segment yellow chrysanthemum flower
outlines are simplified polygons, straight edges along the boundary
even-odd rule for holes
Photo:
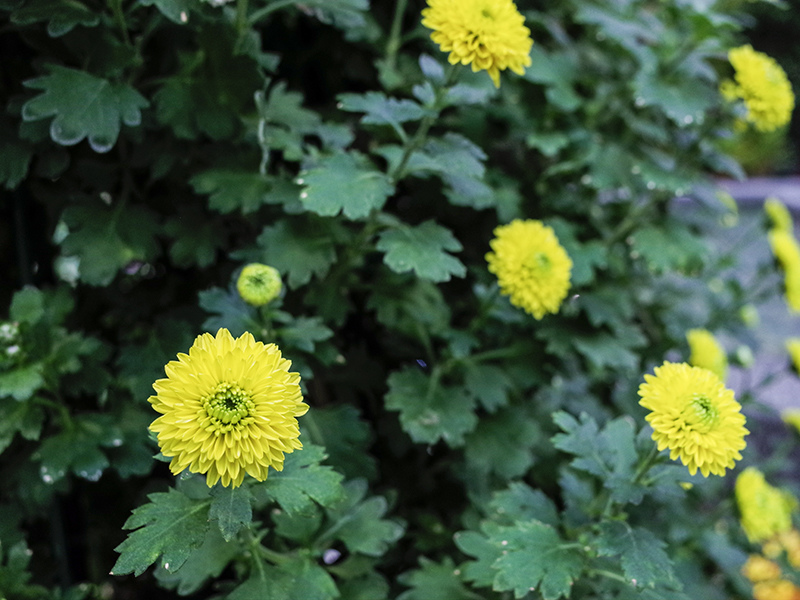
[[[512,0],[428,0],[428,7],[422,10],[422,24],[432,30],[431,39],[445,52],[450,52],[448,59],[451,64],[471,64],[473,72],[486,70],[497,88],[500,84],[500,71],[508,68],[522,76],[524,68],[531,65],[530,53],[533,42],[530,36],[530,31],[524,24],[524,17],[520,14]]]
[[[765,54],[755,51],[749,44],[729,50],[728,57],[735,71],[734,81],[728,80],[722,83],[720,90],[723,96],[729,100],[743,99],[747,112],[745,119],[750,122],[760,131],[772,131],[787,124],[790,120],[795,101],[794,95],[785,72],[775,60]]]
[[[792,526],[791,515],[796,506],[796,501],[791,494],[774,487],[767,483],[762,473],[754,467],[748,467],[737,478],[735,486],[735,494],[741,517],[741,524],[750,542],[762,542],[768,540],[777,534],[790,530]]]
[[[726,468],[733,468],[735,460],[741,459],[740,452],[746,445],[743,437],[750,432],[744,427],[745,419],[731,389],[727,389],[716,375],[709,370],[682,363],[665,362],[661,367],[656,367],[654,375],[645,374],[645,382],[639,386],[640,405],[652,411],[646,418],[654,430],[652,436],[656,443],[659,451],[669,447],[671,460],[681,459],[693,476],[699,469],[706,478],[711,473],[724,476]]]
[[[254,306],[260,306],[268,303],[279,296],[282,288],[282,282],[280,274],[276,269],[270,266],[258,263],[251,263],[243,268],[237,282],[237,290],[244,301]]]
[[[781,579],[756,583],[753,587],[754,600],[800,600],[800,589],[788,580]]]
[[[541,319],[547,313],[557,313],[570,288],[571,260],[559,242],[552,228],[537,220],[517,220],[494,229],[495,238],[489,243],[493,251],[486,254],[488,270],[497,276],[501,292],[509,297],[511,303],[523,309],[537,319]]]
[[[727,355],[712,333],[705,329],[692,329],[687,332],[687,339],[690,349],[689,363],[694,366],[708,369],[719,377],[724,383],[727,374],[728,364]]]
[[[214,336],[208,333],[198,336],[187,354],[179,353],[177,361],[170,361],[165,368],[167,377],[152,384],[157,393],[148,400],[160,415],[149,427],[158,434],[158,442],[163,456],[172,457],[170,468],[173,474],[188,470],[195,473],[205,473],[207,485],[211,487],[219,481],[225,486],[239,487],[246,473],[260,481],[266,480],[269,466],[282,471],[284,455],[302,447],[296,418],[306,413],[308,406],[303,403],[299,374],[288,371],[292,362],[283,358],[277,346],[256,341],[249,332],[236,339],[224,327]]]
[[[790,309],[795,312],[800,312],[800,246],[791,231],[774,228],[768,232],[768,238],[773,254],[784,272],[784,283],[786,300]]]
[[[789,409],[781,413],[781,417],[784,422],[793,427],[800,433],[800,409]],[[796,359],[793,354],[793,360],[800,373],[797,361],[800,360],[800,355],[798,355]],[[796,340],[798,343],[798,352],[800,352],[800,340]]]
[[[770,197],[765,200],[764,209],[774,229],[790,232],[793,232],[793,219],[787,207],[778,198]]]
[[[741,570],[743,575],[751,582],[754,583],[778,579],[782,574],[780,566],[776,563],[760,555],[750,555]]]

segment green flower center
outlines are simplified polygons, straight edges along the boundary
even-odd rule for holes
[[[537,274],[540,275],[548,273],[551,269],[552,263],[549,256],[543,252],[536,252],[525,261],[525,267]]]
[[[481,11],[481,15],[485,18],[489,19],[494,20],[494,16],[491,11],[487,8],[483,8]]]
[[[236,384],[222,382],[216,386],[215,390],[203,399],[203,407],[208,415],[219,424],[231,426],[235,425],[244,418],[248,416],[255,406],[249,394]]]
[[[700,394],[695,394],[691,399],[684,411],[684,416],[687,422],[696,428],[700,432],[705,433],[712,429],[716,424],[719,418],[719,410],[710,399]]]

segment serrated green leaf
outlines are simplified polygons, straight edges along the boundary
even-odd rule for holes
[[[272,266],[282,273],[288,273],[288,286],[293,289],[309,282],[314,275],[320,278],[325,276],[336,258],[336,254],[329,230],[317,223],[298,223],[282,220],[275,225],[266,227],[258,238],[257,243],[263,251],[260,261]]]
[[[624,370],[632,372],[637,371],[639,366],[639,357],[632,350],[632,341],[635,345],[638,339],[633,336],[627,338],[621,338],[603,331],[588,335],[577,336],[571,341],[577,351],[585,357],[589,364],[599,370],[603,370],[608,368]]]
[[[493,365],[478,364],[469,366],[465,379],[465,386],[468,392],[474,395],[479,402],[488,412],[493,413],[508,403],[508,391],[513,387],[513,383],[504,370]]]
[[[367,492],[367,483],[364,479],[351,480],[345,484],[345,495],[340,503],[327,510],[336,538],[342,541],[351,553],[358,553],[377,557],[385,554],[391,544],[402,536],[405,527],[393,520],[383,518],[388,509],[388,503],[381,495],[364,499]]]
[[[495,493],[489,506],[494,512],[498,521],[524,521],[535,520],[554,527],[559,526],[560,521],[555,503],[541,491],[533,489],[523,482],[512,482],[507,489]]]
[[[122,123],[134,127],[141,123],[141,109],[146,108],[150,103],[128,84],[111,82],[82,71],[48,63],[50,74],[24,82],[24,86],[44,92],[23,104],[22,116],[25,121],[33,121],[54,117],[49,129],[52,140],[62,145],[74,145],[87,138],[92,149],[101,153],[109,151],[116,142]]]
[[[115,550],[121,554],[111,572],[115,575],[133,573],[137,576],[143,572],[161,556],[161,564],[166,571],[174,572],[181,568],[195,549],[201,546],[205,539],[209,524],[208,518],[209,500],[194,500],[171,488],[167,493],[153,493],[148,496],[150,502],[135,509],[123,527],[133,531]]]
[[[387,175],[374,169],[367,159],[357,152],[349,152],[336,154],[322,158],[316,166],[303,174],[298,182],[305,186],[300,195],[304,208],[322,216],[335,216],[341,212],[349,219],[360,219],[369,215],[372,210],[381,208],[387,199],[394,191],[394,187]]]
[[[99,23],[100,19],[98,14],[77,0],[28,0],[24,5],[13,12],[10,17],[12,22],[19,25],[25,25],[44,21],[48,21],[47,32],[52,37],[58,37],[64,35],[78,25],[86,27],[94,27]]]
[[[664,226],[646,226],[640,228],[632,234],[632,250],[640,255],[649,269],[655,273],[659,273],[676,269],[687,269],[694,265],[702,265],[707,254],[707,247],[701,238],[689,231],[688,227],[669,220]]]
[[[200,589],[208,580],[217,578],[230,562],[234,558],[240,553],[240,545],[232,542],[226,542],[217,527],[209,527],[204,540],[200,546],[191,552],[183,565],[174,573],[160,567],[156,569],[154,574],[160,585],[167,589],[175,589],[180,596],[188,595]]]
[[[398,596],[398,600],[473,600],[475,596],[461,582],[451,559],[447,557],[439,564],[422,556],[419,561],[420,568],[403,574],[397,580],[413,589],[404,592]]]
[[[257,331],[262,327],[255,318],[253,308],[244,301],[232,285],[227,291],[216,287],[199,292],[198,297],[199,306],[211,314],[203,323],[203,328],[210,332],[215,332],[220,328],[227,328],[233,335],[238,337],[246,331]]]
[[[243,486],[227,488],[217,484],[210,492],[212,500],[208,516],[212,520],[216,520],[221,534],[226,542],[233,540],[241,529],[249,527],[252,520],[251,493],[247,487]]]
[[[18,125],[5,115],[0,115],[0,183],[6,190],[13,190],[26,178],[33,155],[33,147],[28,141],[19,139],[18,130]]]
[[[474,531],[463,531],[454,534],[454,541],[457,547],[465,554],[476,559],[465,563],[460,567],[466,581],[472,582],[477,587],[491,587],[497,572],[491,567],[502,552],[486,536]]]
[[[306,443],[303,449],[286,455],[283,471],[272,472],[264,483],[258,484],[267,495],[276,502],[286,511],[291,514],[307,512],[316,503],[324,507],[329,506],[340,498],[342,493],[341,482],[343,478],[330,467],[318,464],[326,457],[322,447]]]
[[[224,247],[225,243],[226,232],[218,220],[209,218],[194,211],[185,211],[178,217],[167,222],[164,227],[165,233],[173,238],[169,251],[172,262],[175,266],[182,268],[197,266],[203,268],[210,266],[214,262],[218,250]]]
[[[389,390],[385,397],[386,409],[400,412],[400,421],[403,428],[414,442],[432,444],[442,439],[452,447],[458,447],[464,444],[466,434],[474,430],[478,422],[474,411],[475,399],[460,388],[432,385],[430,380],[420,369],[406,368],[390,375],[388,381]]]
[[[384,261],[394,272],[401,273],[412,271],[420,278],[436,282],[449,281],[452,276],[463,277],[466,273],[466,268],[461,261],[446,252],[454,252],[462,250],[462,246],[449,230],[430,220],[412,228],[408,226],[382,231],[375,247],[379,250],[385,252]]]
[[[351,112],[360,112],[365,113],[360,122],[364,124],[389,124],[404,137],[401,123],[421,120],[427,112],[421,106],[412,100],[389,98],[381,92],[370,91],[364,94],[355,94],[351,93],[341,94],[337,97],[340,109]]]
[[[377,475],[376,459],[367,451],[372,439],[372,430],[366,422],[360,419],[358,410],[350,404],[344,404],[335,407],[315,408],[313,414],[307,415],[301,421],[301,430],[310,416],[315,424],[315,435],[313,439],[324,447],[329,456],[327,461],[347,478],[364,477],[371,480]]]
[[[301,513],[288,513],[277,508],[271,510],[271,518],[275,526],[275,530],[278,535],[287,539],[298,542],[302,546],[311,546],[313,542],[314,536],[318,531],[322,523],[323,517],[322,512],[315,504],[305,512]]]
[[[191,9],[195,6],[188,0],[138,0],[139,3],[145,6],[156,6],[161,13],[175,23],[184,25],[188,19],[191,13]]]
[[[572,584],[582,573],[585,562],[582,552],[576,548],[566,545],[554,528],[537,521],[527,521],[508,527],[500,527],[491,536],[492,543],[504,551],[492,567],[497,570],[493,587],[497,591],[514,591],[515,598],[523,598],[532,590],[537,587],[544,600],[553,600],[563,597],[569,597]]]
[[[159,247],[156,241],[156,234],[159,229],[154,213],[141,206],[107,207],[100,203],[69,207],[62,215],[70,231],[61,244],[64,255],[80,257],[79,269],[80,279],[89,285],[107,286],[114,278],[119,270],[134,260],[146,261],[151,259],[158,253]]]
[[[22,401],[27,400],[33,396],[35,392],[44,386],[43,367],[42,363],[35,363],[26,365],[4,372],[0,373],[0,398],[5,397],[11,397],[18,401]]]
[[[0,454],[4,451],[11,443],[17,432],[24,438],[30,440],[38,440],[40,435],[44,418],[44,411],[38,406],[32,402],[22,402],[17,400],[0,398]],[[2,396],[2,384],[0,384],[0,396]]]
[[[620,521],[606,521],[599,524],[597,537],[595,541],[599,556],[608,556],[619,557],[625,576],[634,587],[652,587],[659,585],[675,586],[677,583],[670,558],[664,550],[666,544],[647,529],[636,527],[631,527],[628,523]]]
[[[466,436],[465,455],[468,467],[485,474],[493,473],[506,480],[523,475],[534,463],[533,445],[541,433],[539,427],[530,419],[520,418],[518,409],[500,410],[493,415],[486,416],[480,420],[475,430]]]
[[[189,182],[197,194],[209,195],[209,208],[224,214],[239,210],[245,215],[256,211],[263,205],[269,202],[268,197],[272,186],[269,179],[256,171],[238,170],[220,168],[208,170],[193,176]]]
[[[291,319],[287,326],[280,328],[277,333],[282,341],[281,348],[283,346],[296,348],[310,353],[314,352],[316,343],[330,339],[333,335],[333,331],[325,326],[321,317],[316,316],[314,317],[296,317]]]
[[[368,301],[368,308],[375,310],[378,321],[388,328],[413,338],[418,338],[422,335],[439,335],[447,330],[451,317],[450,310],[439,287],[430,281],[410,276],[400,276],[387,272],[382,274],[371,289],[372,293]]]
[[[252,571],[248,580],[227,596],[225,600],[265,600],[269,599],[294,600],[332,600],[340,596],[334,581],[328,573],[321,567],[312,562],[306,557],[289,560],[277,567],[261,563]]]
[[[46,483],[53,483],[63,478],[69,472],[89,481],[98,481],[110,463],[101,447],[111,447],[121,439],[121,433],[110,415],[88,413],[73,420],[71,427],[43,441],[34,455],[34,459],[41,463],[40,474]]]
[[[11,320],[23,323],[33,324],[39,321],[45,315],[45,298],[43,293],[38,289],[32,286],[28,286],[14,293],[9,311],[9,315]]]

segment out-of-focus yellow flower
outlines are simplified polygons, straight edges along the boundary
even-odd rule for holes
[[[790,581],[783,579],[767,581],[754,584],[753,588],[754,600],[800,600],[800,589]]]
[[[787,207],[777,198],[771,197],[765,200],[764,209],[774,229],[793,232],[793,219]]]
[[[750,555],[741,570],[743,575],[750,581],[754,583],[771,580],[778,579],[782,574],[780,566],[776,563],[760,555]]]
[[[509,297],[511,303],[523,309],[537,319],[541,319],[547,313],[557,313],[570,288],[571,260],[559,242],[552,228],[536,220],[519,220],[497,227],[494,231],[495,237],[490,243],[492,250],[485,257],[488,263],[488,270],[497,276],[501,292]]]
[[[789,308],[795,312],[800,312],[800,246],[791,231],[774,228],[768,232],[768,239],[774,255],[784,272],[785,297]]]
[[[795,101],[794,95],[785,72],[775,60],[765,54],[755,51],[749,44],[729,50],[728,57],[735,71],[734,80],[725,80],[720,87],[720,92],[725,99],[732,101],[739,99],[743,100],[747,111],[745,119],[752,124],[760,131],[772,131],[787,124],[790,120]]]
[[[512,0],[428,0],[428,7],[422,11],[422,24],[432,30],[431,39],[445,52],[450,52],[448,59],[451,64],[471,64],[472,71],[486,70],[497,88],[500,84],[500,71],[508,68],[520,75],[524,74],[524,68],[531,65],[530,52],[533,42],[530,36],[530,31],[524,24],[524,19]]]
[[[718,376],[722,382],[726,380],[728,365],[727,355],[712,333],[705,329],[692,329],[687,332],[687,340],[689,345],[690,351],[689,363],[694,366],[708,369]]]
[[[800,338],[794,337],[786,340],[786,348],[790,357],[792,365],[797,373],[800,374]],[[800,416],[800,409],[794,411]]]
[[[282,471],[285,454],[301,448],[297,418],[307,412],[308,406],[303,403],[299,374],[288,371],[292,362],[283,358],[277,345],[257,342],[249,332],[234,340],[227,329],[220,329],[215,336],[206,333],[197,337],[188,354],[179,353],[177,361],[170,361],[165,368],[167,377],[152,384],[157,394],[148,398],[154,409],[161,414],[150,426],[150,430],[158,434],[158,442],[163,456],[172,457],[170,469],[174,475],[186,470],[196,473],[205,473],[207,485],[211,487],[219,481],[225,486],[238,487],[247,473],[261,482],[267,478],[269,467]]]
[[[741,517],[741,524],[749,540],[754,543],[766,541],[780,533],[790,530],[792,526],[791,515],[797,504],[793,496],[789,493],[774,487],[767,483],[762,473],[754,467],[748,467],[737,478],[735,486],[735,494]]]
[[[706,478],[711,473],[724,476],[726,468],[733,468],[735,460],[741,460],[740,452],[746,445],[744,438],[749,432],[745,427],[745,418],[732,390],[727,389],[717,376],[709,370],[682,363],[665,362],[662,366],[655,368],[655,375],[645,374],[645,382],[639,386],[640,405],[652,411],[646,418],[653,428],[652,438],[657,442],[658,451],[669,448],[672,461],[679,457],[693,476],[699,469]]]
[[[792,426],[800,433],[800,409],[789,409],[782,412],[781,415],[782,420],[789,425]],[[793,360],[796,360],[794,356],[793,355]]]

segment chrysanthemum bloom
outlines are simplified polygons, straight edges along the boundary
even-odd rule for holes
[[[755,583],[762,581],[767,581],[780,578],[782,573],[780,566],[776,563],[762,556],[753,554],[749,556],[741,570],[742,573],[750,582]]]
[[[640,405],[652,411],[646,418],[654,430],[652,436],[656,443],[659,451],[669,447],[671,460],[681,459],[693,476],[699,469],[706,478],[711,473],[724,476],[726,468],[733,468],[735,460],[741,459],[740,452],[746,445],[743,437],[750,432],[744,427],[745,419],[731,389],[727,389],[716,375],[709,370],[682,363],[665,362],[662,366],[655,368],[655,375],[645,374],[645,382],[639,386]]]
[[[781,230],[789,232],[793,232],[793,219],[787,207],[777,198],[771,197],[765,200],[764,209],[767,216],[772,224],[774,229]]]
[[[283,358],[277,346],[256,341],[249,332],[236,339],[224,327],[214,336],[208,333],[198,336],[187,354],[179,353],[177,361],[170,361],[165,368],[167,377],[152,384],[157,393],[148,400],[160,415],[149,427],[158,434],[158,442],[163,456],[172,457],[170,468],[174,475],[186,469],[193,473],[206,473],[206,483],[210,487],[221,481],[223,486],[240,486],[246,473],[260,481],[266,480],[269,466],[282,471],[284,455],[302,447],[296,418],[306,413],[308,406],[303,403],[299,374],[288,371],[292,362]]]
[[[511,303],[523,309],[537,319],[541,319],[547,313],[557,313],[569,290],[572,261],[560,244],[552,228],[536,220],[517,220],[494,229],[495,238],[490,242],[493,252],[487,253],[488,270],[497,276],[501,292],[509,297]]]
[[[747,112],[745,119],[750,122],[760,131],[772,131],[787,124],[790,120],[795,101],[794,95],[785,72],[771,57],[756,51],[749,44],[729,50],[728,57],[735,71],[734,81],[728,80],[723,83],[720,89],[723,96],[729,100],[743,99]]]
[[[789,409],[781,413],[781,417],[784,422],[792,426],[800,433],[800,409]],[[800,365],[796,362],[796,367],[800,372]],[[800,355],[796,359],[793,355],[793,360],[800,360]],[[799,345],[800,345],[800,340],[797,340]],[[800,351],[800,346],[797,350]]]
[[[727,374],[728,364],[727,355],[712,333],[705,329],[692,329],[687,332],[687,339],[690,349],[689,363],[694,366],[708,369],[714,373],[724,382]]]
[[[237,290],[244,301],[254,306],[260,306],[266,304],[276,298],[280,294],[282,287],[282,281],[279,273],[274,267],[258,263],[251,263],[243,268],[237,282]]]
[[[530,52],[533,42],[530,36],[530,31],[524,24],[524,18],[518,11],[512,0],[428,0],[428,7],[422,11],[422,24],[432,30],[431,38],[445,52],[450,52],[448,59],[451,64],[471,64],[473,72],[486,70],[497,88],[500,84],[500,71],[508,68],[522,76],[524,68],[531,65]]]
[[[781,579],[756,583],[753,587],[754,600],[800,600],[800,589],[788,580]]]
[[[754,543],[765,541],[782,532],[790,530],[792,526],[791,514],[796,506],[796,501],[791,494],[774,487],[767,483],[762,473],[754,467],[748,467],[737,478],[735,486],[735,494],[741,517],[741,524],[749,540]]]

